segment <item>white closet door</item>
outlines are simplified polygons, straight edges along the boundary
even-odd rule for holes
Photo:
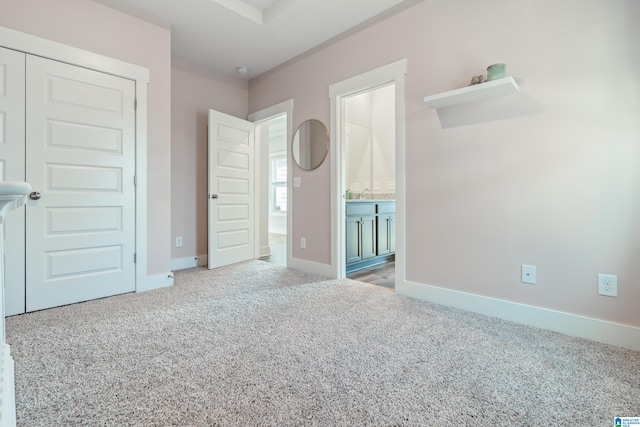
[[[25,181],[25,151],[24,147],[25,131],[25,101],[24,97],[25,85],[25,54],[0,47],[0,180],[19,181]],[[25,255],[25,207],[8,213],[4,231],[5,263],[5,315],[24,313],[25,309],[25,271],[24,267]]]
[[[31,311],[128,292],[135,290],[135,191],[134,182],[135,160],[135,112],[134,105],[135,83],[129,80],[33,56],[27,56],[26,77],[26,179],[34,190],[41,193],[41,198],[35,206],[28,206],[26,212],[26,309]]]

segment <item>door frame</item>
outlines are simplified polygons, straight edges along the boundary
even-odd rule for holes
[[[135,96],[137,105],[135,117],[135,177],[130,177],[136,181],[135,200],[135,244],[136,260],[135,286],[136,292],[148,290],[163,286],[147,280],[147,125],[147,86],[149,82],[149,69],[94,53],[0,26],[0,46],[49,59],[124,78],[135,82]]]
[[[345,182],[345,165],[344,116],[345,112],[344,103],[345,98],[389,84],[395,84],[395,136],[396,214],[396,237],[395,274],[396,282],[405,280],[405,92],[405,80],[407,69],[407,59],[402,59],[331,85],[329,89],[330,98],[331,138],[334,142],[331,146],[331,199],[335,205],[331,212],[331,235],[337,237],[331,240],[331,265],[334,277],[339,279],[346,278],[345,244],[346,240],[345,223],[346,219],[344,195],[346,189]]]
[[[286,258],[286,265],[290,267],[292,256],[292,218],[293,214],[292,193],[293,169],[291,152],[290,147],[293,133],[292,126],[292,118],[294,103],[293,98],[250,114],[247,116],[247,120],[256,124],[277,117],[286,115],[287,165],[287,212],[286,225],[287,229]],[[261,166],[260,161],[262,146],[265,142],[260,141],[256,131],[255,152],[255,171],[256,181],[260,174]],[[260,211],[265,208],[260,204],[260,199],[257,195],[256,190],[255,205],[255,232],[259,242],[260,230]],[[255,260],[259,258],[260,245],[256,244]]]

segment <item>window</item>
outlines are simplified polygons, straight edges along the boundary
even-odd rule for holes
[[[272,155],[270,164],[271,178],[271,211],[276,212],[287,212],[287,161],[286,154],[280,154],[278,155]]]

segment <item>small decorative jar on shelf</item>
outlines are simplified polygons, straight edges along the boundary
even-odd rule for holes
[[[498,79],[500,79],[506,77],[506,64],[504,63],[497,63],[492,65],[487,68],[487,81],[492,81]]]

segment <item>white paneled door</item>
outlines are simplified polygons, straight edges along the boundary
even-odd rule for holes
[[[37,204],[26,207],[26,312],[128,292],[135,290],[135,136],[135,83],[129,80],[26,54],[26,180],[41,197]]]
[[[212,110],[209,110],[209,180],[208,184],[209,198],[208,204],[209,208],[208,219],[209,224],[208,257],[208,268],[214,268],[251,259],[255,257],[254,166],[254,124],[250,122]]]

